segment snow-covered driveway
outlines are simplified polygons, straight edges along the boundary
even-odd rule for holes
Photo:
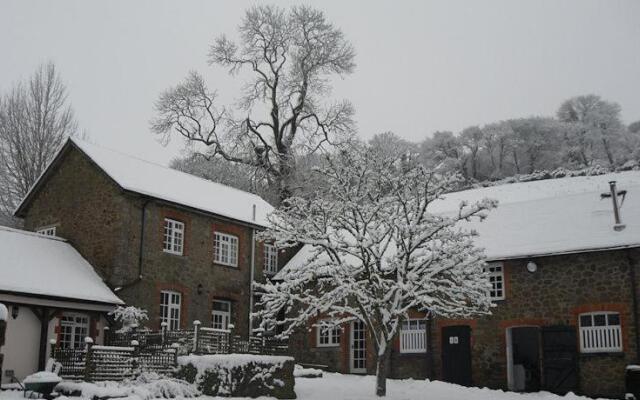
[[[545,392],[523,394],[486,389],[468,388],[437,381],[432,382],[415,380],[389,380],[387,400],[527,400],[586,400],[587,398],[570,394],[564,397]],[[299,400],[374,400],[378,398],[374,394],[374,376],[362,376],[325,373],[324,378],[296,378],[295,390]],[[24,400],[22,392],[0,392],[0,400]],[[133,400],[148,400],[134,396],[122,399]],[[213,400],[213,397],[201,396],[199,400]],[[59,400],[73,400],[78,398],[67,398],[63,397]],[[214,398],[232,400],[229,398],[219,398]],[[174,400],[185,400],[178,398]]]

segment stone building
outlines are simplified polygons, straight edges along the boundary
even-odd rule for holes
[[[452,320],[416,312],[404,323],[392,353],[390,375],[397,378],[432,378],[461,384],[521,391],[547,390],[559,393],[571,391],[593,396],[619,397],[623,395],[625,366],[639,361],[637,297],[640,262],[640,172],[635,171],[591,177],[577,177],[504,185],[452,193],[429,206],[432,213],[454,212],[462,199],[471,202],[486,198],[498,199],[500,205],[482,222],[472,222],[465,227],[478,230],[477,244],[485,249],[494,305],[490,315],[468,320]],[[360,322],[355,321],[329,332],[322,332],[315,328],[304,329],[291,339],[291,348],[298,361],[347,373],[375,373],[373,347]],[[617,181],[616,193],[626,197],[617,199],[621,221],[616,221],[609,181]],[[283,268],[300,268],[306,259],[300,251]]]
[[[23,218],[26,229],[63,237],[92,264],[107,285],[128,304],[144,308],[149,312],[149,328],[157,329],[166,321],[170,329],[186,329],[195,319],[207,326],[226,329],[232,323],[236,333],[246,336],[250,330],[249,311],[253,301],[251,281],[277,271],[278,254],[272,246],[265,246],[255,241],[255,233],[264,228],[271,206],[258,196],[129,156],[73,138],[68,140],[17,209],[16,216]]]

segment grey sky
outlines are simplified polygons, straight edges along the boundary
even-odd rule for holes
[[[436,130],[458,131],[467,126],[535,114],[552,115],[563,100],[577,94],[595,93],[621,104],[625,123],[640,119],[640,1],[535,0],[527,1],[358,1],[334,0],[311,3],[325,11],[331,21],[343,29],[358,51],[356,72],[336,84],[334,96],[349,99],[355,104],[360,135],[365,138],[388,129],[410,140],[419,141]],[[14,1],[0,0],[0,91],[6,90],[14,81],[27,77],[41,62],[53,59],[66,81],[79,122],[94,142],[166,164],[180,146],[176,139],[169,148],[163,148],[149,129],[148,121],[153,115],[153,102],[163,89],[180,81],[191,68],[202,72],[224,101],[230,102],[241,83],[230,78],[224,70],[205,65],[209,42],[220,33],[232,34],[250,1]],[[272,1],[277,4],[290,5],[294,1]]]

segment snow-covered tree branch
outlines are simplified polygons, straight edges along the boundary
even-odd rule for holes
[[[389,155],[375,147],[359,145],[352,151],[343,152],[328,158],[326,166],[316,171],[327,183],[328,189],[311,200],[293,197],[270,216],[271,228],[261,235],[263,239],[274,241],[279,248],[302,244],[306,262],[281,271],[276,282],[257,285],[262,292],[261,309],[257,314],[265,328],[280,324],[283,337],[321,316],[335,326],[356,319],[364,322],[377,351],[377,395],[386,394],[386,378],[391,344],[398,334],[401,323],[412,309],[449,317],[489,313],[490,304],[488,280],[484,272],[484,252],[473,243],[474,233],[464,228],[464,221],[476,218],[483,219],[496,202],[488,199],[474,204],[461,204],[457,213],[446,215],[431,213],[429,205],[457,185],[461,178],[455,175],[443,176],[426,169],[410,155]],[[284,308],[286,316],[283,320],[277,317]]]

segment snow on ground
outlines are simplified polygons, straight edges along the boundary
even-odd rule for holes
[[[386,400],[416,400],[426,398],[430,400],[559,400],[585,400],[588,398],[571,394],[560,396],[545,392],[522,394],[482,388],[469,388],[437,381],[409,380],[389,380]],[[376,400],[374,393],[375,376],[362,376],[325,373],[323,378],[297,378],[295,388],[299,400]],[[18,400],[23,399],[22,392],[14,391],[0,392],[0,400]],[[134,395],[126,398],[130,400],[141,400]],[[213,400],[214,398],[202,396],[198,399],[207,400]],[[58,398],[62,400],[73,400],[78,398]],[[215,398],[216,399],[231,399],[229,398]],[[180,400],[180,396],[175,399]]]

